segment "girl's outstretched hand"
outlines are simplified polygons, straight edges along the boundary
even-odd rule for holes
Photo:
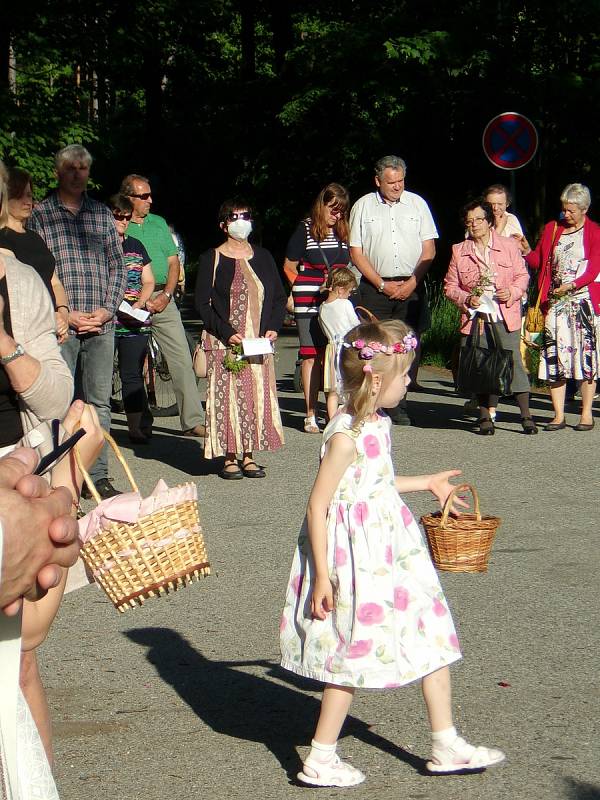
[[[311,600],[311,610],[313,618],[325,620],[328,613],[332,611],[334,607],[333,596],[333,588],[329,578],[317,578],[314,583]]]
[[[449,470],[433,474],[429,476],[428,488],[439,501],[442,509],[451,491],[456,487],[450,481],[451,478],[456,477],[462,474],[462,470]],[[468,507],[468,503],[459,497],[455,497],[452,504],[451,512],[456,512],[455,505],[463,508]]]

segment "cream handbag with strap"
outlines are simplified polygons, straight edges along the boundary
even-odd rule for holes
[[[200,378],[207,378],[207,358],[204,346],[206,339],[205,332],[203,332],[199,342],[198,343],[195,348],[192,357],[192,362],[195,375]],[[213,275],[212,277],[211,290],[214,286],[216,271],[220,254],[216,248],[215,253],[213,267]]]

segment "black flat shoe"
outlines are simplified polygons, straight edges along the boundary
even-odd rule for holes
[[[220,472],[219,475],[222,479],[229,480],[241,480],[243,477],[243,473],[241,469],[235,464],[226,464]],[[235,469],[231,469],[231,467],[235,467]]]
[[[479,430],[477,432],[481,435],[494,435],[495,431],[495,427],[492,420],[483,418],[478,421]]]
[[[528,435],[534,435],[538,433],[538,429],[534,420],[530,417],[525,417],[521,419],[521,423],[523,428],[524,433]]]
[[[589,431],[593,429],[595,425],[595,421],[591,421],[593,422],[588,424],[584,423],[580,423],[576,425],[572,428],[576,431]]]
[[[548,423],[543,430],[551,432],[561,430],[566,428],[566,421],[564,420],[560,423]]]
[[[244,477],[249,478],[262,478],[266,477],[266,474],[264,468],[258,466],[255,461],[247,461],[242,467],[241,471]],[[248,469],[249,465],[254,465],[254,469]]]
[[[107,499],[121,494],[122,493],[113,486],[108,478],[102,478],[95,482],[96,488],[102,499]],[[92,496],[90,491],[84,483],[81,493],[81,497],[85,499],[90,499]]]
[[[150,443],[149,437],[140,430],[139,432],[129,432],[128,436],[130,443],[134,444],[138,444],[147,445]]]

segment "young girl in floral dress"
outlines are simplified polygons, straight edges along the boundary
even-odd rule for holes
[[[391,459],[390,420],[380,409],[394,407],[404,397],[409,380],[407,375],[417,343],[413,333],[400,321],[362,324],[347,334],[341,356],[341,372],[348,405],[324,429],[321,465],[308,503],[307,514],[293,563],[281,625],[282,667],[325,683],[321,711],[311,748],[297,779],[313,786],[351,786],[363,782],[365,775],[336,756],[337,740],[356,688],[394,688],[421,679],[432,735],[432,755],[425,768],[432,773],[450,773],[486,768],[506,758],[500,750],[473,746],[458,735],[452,719],[449,665],[460,658],[459,644],[448,607],[422,535],[399,492],[430,490],[443,505],[453,486],[448,480],[461,472],[454,470],[415,477],[395,478]]]

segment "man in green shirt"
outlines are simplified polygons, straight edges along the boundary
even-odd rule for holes
[[[145,307],[153,313],[152,326],[155,337],[167,361],[172,379],[184,435],[189,436],[204,437],[205,431],[201,405],[189,349],[179,310],[172,300],[179,276],[180,266],[176,247],[165,219],[151,213],[152,199],[151,189],[148,179],[140,175],[130,174],[123,179],[120,192],[129,198],[134,208],[127,234],[141,241],[150,256],[152,270],[155,278],[155,291]]]

